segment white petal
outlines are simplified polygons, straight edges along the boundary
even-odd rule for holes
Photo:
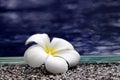
[[[59,57],[54,57],[50,55],[47,59],[45,63],[46,68],[49,72],[54,73],[63,73],[67,71],[68,70],[68,66],[67,62],[63,59]]]
[[[50,44],[50,40],[47,34],[35,34],[33,35],[27,39],[26,44],[25,42],[26,45],[32,42],[34,42],[38,43],[41,47],[45,48],[45,46]]]
[[[47,57],[47,55],[44,51],[42,47],[41,49],[41,47],[37,45],[34,45],[32,46],[26,50],[25,54],[24,55],[24,59],[27,64],[33,67],[40,67],[45,61]]]
[[[69,49],[74,49],[72,45],[73,44],[71,44],[67,41],[63,39],[59,38],[53,38],[52,42],[51,43],[51,47],[55,49],[57,51]]]
[[[74,50],[63,50],[65,51],[61,51],[57,52],[55,56],[58,56],[64,59],[68,62],[70,68],[71,67],[72,67],[79,63],[80,59],[80,56],[78,52]]]

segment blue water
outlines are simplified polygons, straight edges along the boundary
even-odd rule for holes
[[[33,34],[40,33],[46,33],[50,36],[51,40],[54,37],[59,37],[67,40],[72,43],[76,50],[82,55],[120,55],[120,5],[120,1],[118,0],[64,0],[66,1],[60,0],[0,0],[0,56],[23,56],[24,52],[24,51],[29,47],[24,45],[25,42],[27,38]]]

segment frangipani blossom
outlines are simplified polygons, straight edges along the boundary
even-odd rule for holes
[[[79,63],[80,57],[79,53],[77,52],[69,42],[63,39],[59,38],[53,38],[51,42],[50,41],[50,40],[47,34],[35,34],[33,35],[29,38],[28,39],[25,44],[27,45],[28,44],[32,42],[38,43],[30,47],[25,51],[24,58],[27,64],[33,67],[39,67],[43,64],[45,64],[46,69],[50,72],[53,73],[63,73],[67,71],[68,69],[68,67],[72,67]]]

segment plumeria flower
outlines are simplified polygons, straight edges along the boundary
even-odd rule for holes
[[[29,65],[33,67],[39,67],[43,64],[44,64],[47,70],[52,73],[63,73],[67,71],[68,69],[68,67],[72,67],[79,63],[80,57],[79,53],[77,52],[69,42],[65,40],[60,38],[56,38],[56,37],[52,39],[51,43],[50,40],[47,34],[35,34],[33,35],[29,38],[27,40],[25,44],[27,45],[28,44],[32,42],[38,43],[30,47],[25,51],[24,58],[25,62]]]

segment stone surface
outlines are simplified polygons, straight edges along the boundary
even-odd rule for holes
[[[8,80],[6,79],[13,80],[37,80],[35,79],[44,80],[119,80],[120,78],[120,64],[118,63],[98,63],[100,64],[94,63],[80,63],[80,64],[73,68],[69,69],[66,73],[60,74],[52,74],[46,71],[44,66],[43,64],[41,68],[32,68],[27,65],[18,65],[20,64],[12,65],[5,64],[0,65],[0,80]]]

